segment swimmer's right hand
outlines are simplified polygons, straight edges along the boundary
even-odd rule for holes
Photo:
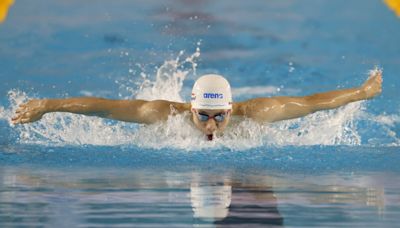
[[[33,99],[23,104],[19,105],[19,107],[16,111],[15,116],[11,119],[13,124],[23,124],[27,123],[34,122],[41,119],[42,117],[46,112],[46,100]]]

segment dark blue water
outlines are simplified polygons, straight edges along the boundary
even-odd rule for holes
[[[395,227],[399,221],[400,205],[399,164],[400,104],[398,100],[400,81],[397,76],[400,71],[400,18],[382,1],[319,1],[315,0],[281,1],[156,1],[16,1],[9,9],[7,18],[0,26],[0,227],[165,227],[264,227],[268,226],[305,227]],[[66,114],[49,115],[37,123],[24,126],[11,126],[9,121],[16,104],[33,97],[97,96],[120,99],[138,96],[154,98],[179,96],[186,102],[193,82],[202,73],[221,73],[232,83],[235,101],[260,96],[301,95],[360,85],[375,66],[382,68],[384,73],[383,94],[367,102],[349,105],[336,111],[322,112],[306,118],[259,127],[249,123],[248,127],[231,129],[240,136],[228,135],[213,144],[198,139],[179,119],[165,124],[165,132],[158,126],[146,127]],[[159,94],[148,94],[141,86],[144,80],[168,86]],[[175,89],[170,82],[155,78],[161,68],[171,80],[184,75],[183,85]],[[192,61],[184,60],[197,52],[201,55]],[[167,63],[179,57],[177,68]]]

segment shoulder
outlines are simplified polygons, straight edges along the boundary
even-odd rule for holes
[[[262,98],[255,98],[251,99],[241,102],[237,102],[233,104],[233,111],[234,115],[241,115],[245,116],[250,115],[255,112],[260,110],[263,109],[275,106],[280,104],[279,99],[264,97],[260,97]]]

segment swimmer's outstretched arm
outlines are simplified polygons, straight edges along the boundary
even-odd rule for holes
[[[352,102],[373,98],[381,92],[382,76],[382,72],[379,70],[375,70],[370,73],[370,76],[362,86],[355,88],[331,91],[302,97],[281,97],[261,98],[257,98],[234,104],[234,110],[233,114],[246,116],[260,122],[271,122],[301,117],[317,111],[336,108]]]
[[[189,110],[190,105],[182,103],[173,102],[164,100],[144,101],[146,100],[114,100],[92,97],[80,97],[76,98],[56,99],[37,99],[31,100],[24,104],[21,104],[17,110],[15,115],[12,119],[13,124],[21,124],[33,122],[41,119],[44,114],[54,112],[66,112],[91,116],[95,116],[123,121],[150,124],[159,121],[166,120],[171,113],[175,112],[180,113]]]

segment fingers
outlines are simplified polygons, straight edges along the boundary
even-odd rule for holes
[[[22,124],[32,122],[37,118],[37,114],[36,113],[34,103],[35,105],[35,100],[31,100],[27,102],[19,105],[18,104],[18,108],[16,109],[14,117],[11,118],[12,123],[15,124]]]
[[[26,109],[25,105],[24,108],[18,108],[15,112],[15,116],[11,118],[12,123],[14,124],[18,124],[30,122],[29,120],[31,116],[30,111]]]
[[[369,78],[382,78],[382,70],[378,69],[373,69],[375,70],[371,70],[369,74]]]
[[[11,118],[11,120],[13,124],[17,124],[21,123],[22,118],[23,120],[22,115],[18,115],[17,113],[17,115]]]
[[[382,76],[378,73],[371,73],[368,78],[367,80],[374,80],[381,77]]]
[[[28,118],[20,118],[13,120],[12,123],[15,124],[22,124],[30,122],[30,119]]]
[[[369,76],[365,83],[365,85],[379,84],[377,85],[381,86],[383,80],[382,77],[382,71],[378,70],[374,70],[372,71],[371,71]]]
[[[377,74],[376,73],[374,80],[375,78],[375,82],[381,87],[382,81],[383,81],[381,73]]]
[[[382,76],[382,72],[380,71],[375,71],[373,75],[373,77],[380,78],[381,80]]]
[[[27,123],[31,122],[29,118],[22,118],[24,119],[20,119],[18,123],[21,124]]]
[[[29,117],[18,116],[14,117],[11,119],[13,124],[22,124],[32,122],[31,118]]]
[[[19,113],[23,113],[21,112],[25,111],[26,108],[19,108],[14,112],[18,114]]]
[[[25,103],[18,105],[18,107],[15,112],[14,117],[11,118],[12,123],[17,124],[22,124],[27,123],[34,122],[41,119],[44,113],[43,109],[43,105],[41,100],[33,99]]]
[[[23,116],[26,112],[25,109],[25,105],[19,105],[19,107],[15,112],[15,116],[11,118],[11,121],[14,123],[12,124],[16,124],[20,123],[21,120]]]
[[[19,118],[21,117],[13,117],[11,120],[13,124],[19,124],[21,119]]]

